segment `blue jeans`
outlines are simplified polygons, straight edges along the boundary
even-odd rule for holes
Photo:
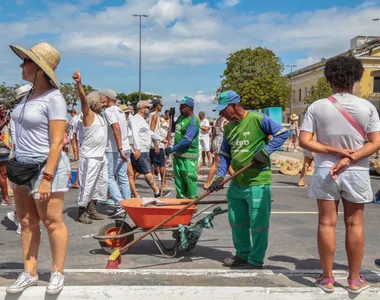
[[[118,152],[105,152],[108,160],[108,190],[113,201],[117,204],[117,202],[125,199],[129,199],[131,194],[130,191],[130,187],[127,172],[127,163],[122,160]],[[131,151],[125,151],[125,156],[129,157]]]

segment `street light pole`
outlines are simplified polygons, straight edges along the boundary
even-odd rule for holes
[[[133,17],[139,17],[139,101],[141,101],[141,31],[142,23],[141,18],[144,17],[148,17],[148,15],[142,14],[134,14]]]
[[[292,95],[293,97],[292,89],[292,76],[293,68],[295,68],[298,66],[296,65],[293,64],[289,65],[284,66],[290,68],[290,108],[289,106],[290,112],[290,116],[292,113]]]

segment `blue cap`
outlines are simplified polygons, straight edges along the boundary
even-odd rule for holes
[[[220,93],[218,100],[218,104],[220,104],[212,111],[220,111],[224,110],[227,106],[233,103],[240,103],[240,96],[235,92],[231,90],[230,90]]]
[[[193,99],[187,96],[186,96],[181,99],[175,101],[180,104],[184,104],[190,107],[194,108],[194,103],[195,103]]]

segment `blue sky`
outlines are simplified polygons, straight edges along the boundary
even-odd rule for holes
[[[2,42],[0,48],[0,80],[12,84],[22,84],[19,60],[9,49],[8,44],[20,45],[28,48],[41,41],[48,41],[60,51],[62,60],[57,70],[57,76],[61,82],[70,82],[72,73],[80,67],[84,82],[98,89],[112,88],[119,92],[129,93],[138,89],[138,19],[131,14],[145,13],[150,17],[143,20],[143,56],[142,87],[143,91],[162,95],[166,106],[170,107],[177,98],[188,95],[196,99],[196,110],[204,110],[211,115],[213,93],[218,89],[228,54],[245,47],[265,46],[273,50],[285,64],[295,64],[301,67],[347,50],[350,39],[358,35],[380,35],[380,23],[371,22],[373,18],[380,17],[380,1],[340,0],[321,0],[317,1],[289,0],[256,1],[252,0],[65,0],[58,1],[37,0],[9,0],[0,2],[0,37]]]

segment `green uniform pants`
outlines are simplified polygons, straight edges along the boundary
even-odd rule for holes
[[[198,159],[194,159],[182,158],[173,156],[173,166],[174,178],[177,194],[177,198],[182,199],[195,199],[198,197],[197,178],[197,167]]]
[[[247,259],[250,264],[258,266],[263,266],[265,254],[268,244],[269,222],[271,210],[271,185],[249,186],[247,187],[231,182],[228,189],[227,195],[229,220],[232,232],[233,241],[237,256],[243,259]]]

